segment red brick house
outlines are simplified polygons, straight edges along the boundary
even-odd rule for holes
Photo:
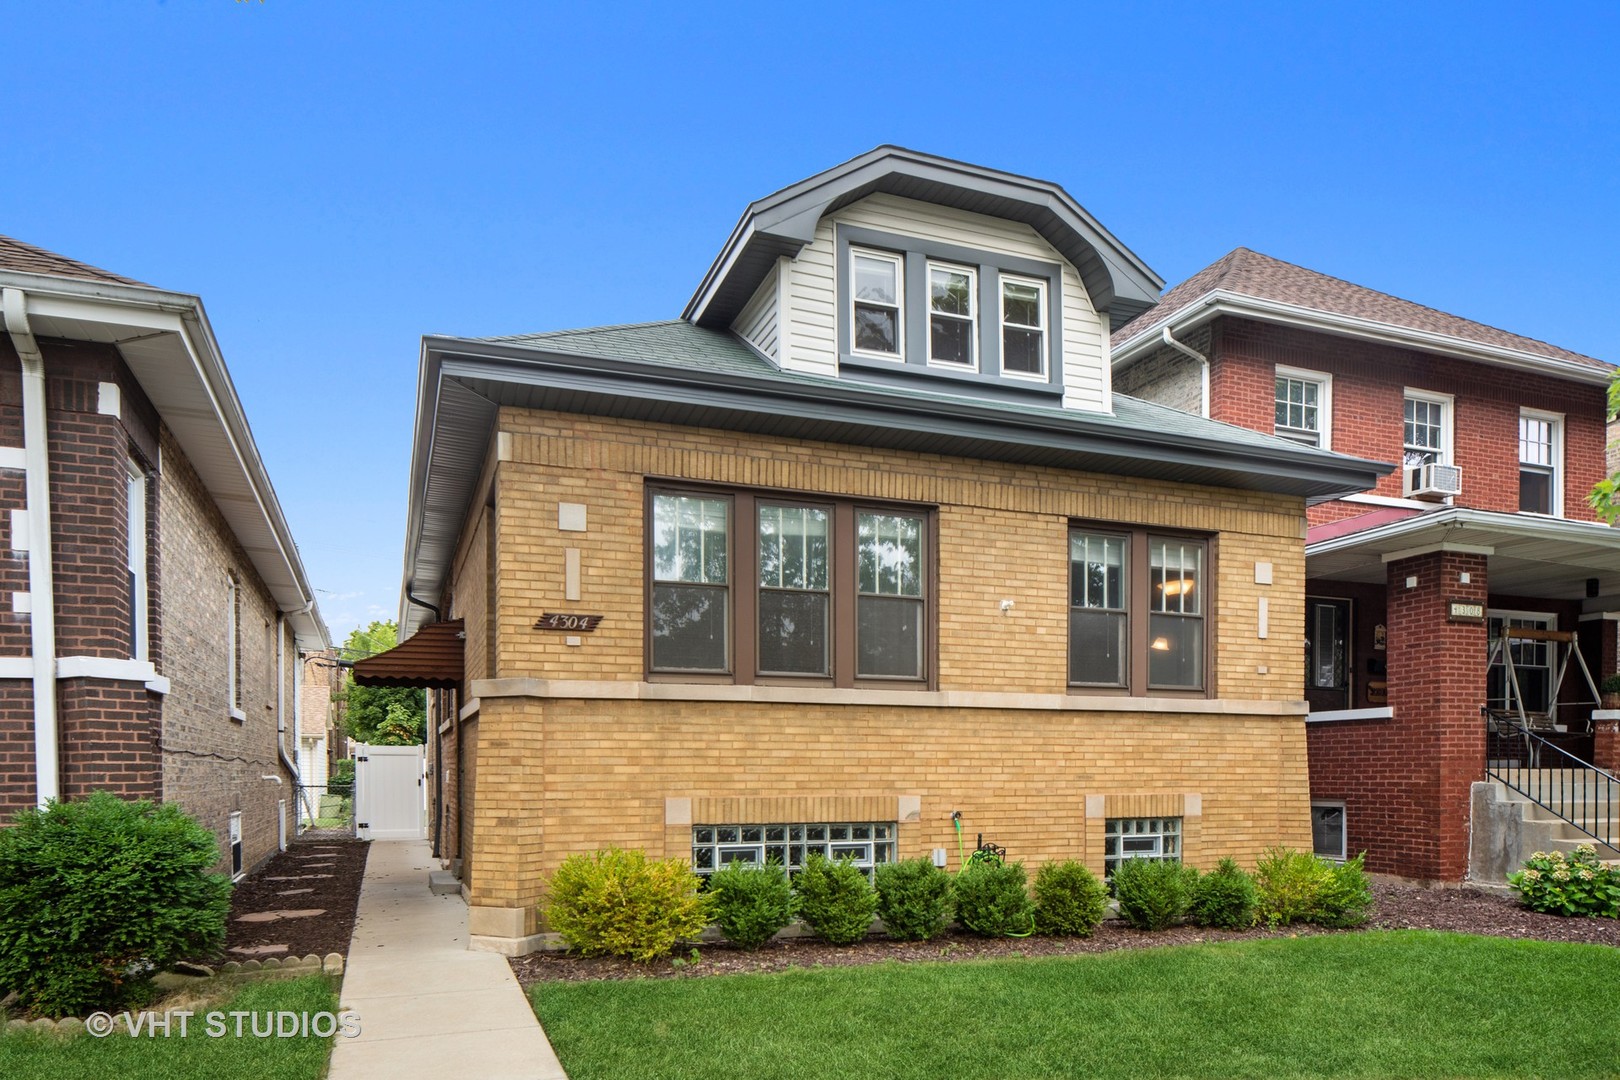
[[[328,640],[301,563],[199,298],[157,288],[0,236],[0,621],[0,814],[96,790],[176,802],[216,832],[228,867],[238,875],[272,854],[291,828],[300,650],[324,648]]]
[[[1318,850],[1331,855],[1366,850],[1368,868],[1427,879],[1460,879],[1470,873],[1470,836],[1474,833],[1476,876],[1496,876],[1517,859],[1509,844],[1491,853],[1474,787],[1509,750],[1488,747],[1484,707],[1526,718],[1556,749],[1614,770],[1612,737],[1593,743],[1592,694],[1566,639],[1572,630],[1594,679],[1615,671],[1616,618],[1620,618],[1620,533],[1597,522],[1585,496],[1605,472],[1605,387],[1614,368],[1602,361],[1409,302],[1240,248],[1166,293],[1158,304],[1111,335],[1115,390],[1332,451],[1401,464],[1373,490],[1318,503],[1308,508],[1305,687],[1312,802]],[[1532,635],[1493,655],[1492,645],[1505,628]]]

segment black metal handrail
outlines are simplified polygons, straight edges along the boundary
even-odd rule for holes
[[[1516,724],[1510,729],[1495,723],[1488,726],[1487,749],[1487,774],[1600,843],[1612,848],[1619,847],[1614,813],[1620,800],[1620,779],[1573,754],[1540,735]]]

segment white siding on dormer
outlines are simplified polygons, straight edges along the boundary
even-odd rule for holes
[[[779,264],[772,269],[732,324],[734,331],[771,359],[780,362],[779,349]]]
[[[1066,407],[1095,411],[1110,409],[1106,319],[1099,318],[1075,269],[1031,227],[1020,223],[883,194],[870,196],[821,220],[813,239],[788,266],[786,348],[778,359],[785,368],[823,375],[837,375],[837,311],[834,225],[839,223],[1062,265],[1062,349]]]

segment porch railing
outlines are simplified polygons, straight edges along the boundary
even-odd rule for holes
[[[327,785],[300,785],[295,786],[297,831],[300,835],[312,829],[354,831],[352,783]]]
[[[1582,759],[1540,735],[1518,726],[1510,731],[1493,723],[1487,730],[1487,774],[1591,838],[1597,844],[1615,848],[1620,846],[1615,813],[1620,807],[1620,779]]]

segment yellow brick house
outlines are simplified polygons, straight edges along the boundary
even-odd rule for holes
[[[1269,844],[1311,844],[1302,686],[1305,504],[1371,487],[1389,469],[1111,393],[1109,330],[1154,303],[1163,281],[1057,185],[885,146],[749,205],[679,320],[488,339],[423,339],[398,650],[360,665],[359,678],[430,686],[433,839],[464,884],[475,947],[522,953],[544,939],[536,908],[545,876],[570,854],[615,844],[690,859],[700,874],[731,860],[799,862],[816,850],[873,864],[921,855],[959,865],[957,821],[970,849],[980,835],[1030,864],[1075,857],[1099,871],[1122,854],[1178,858],[1203,867],[1228,854],[1250,862]]]

